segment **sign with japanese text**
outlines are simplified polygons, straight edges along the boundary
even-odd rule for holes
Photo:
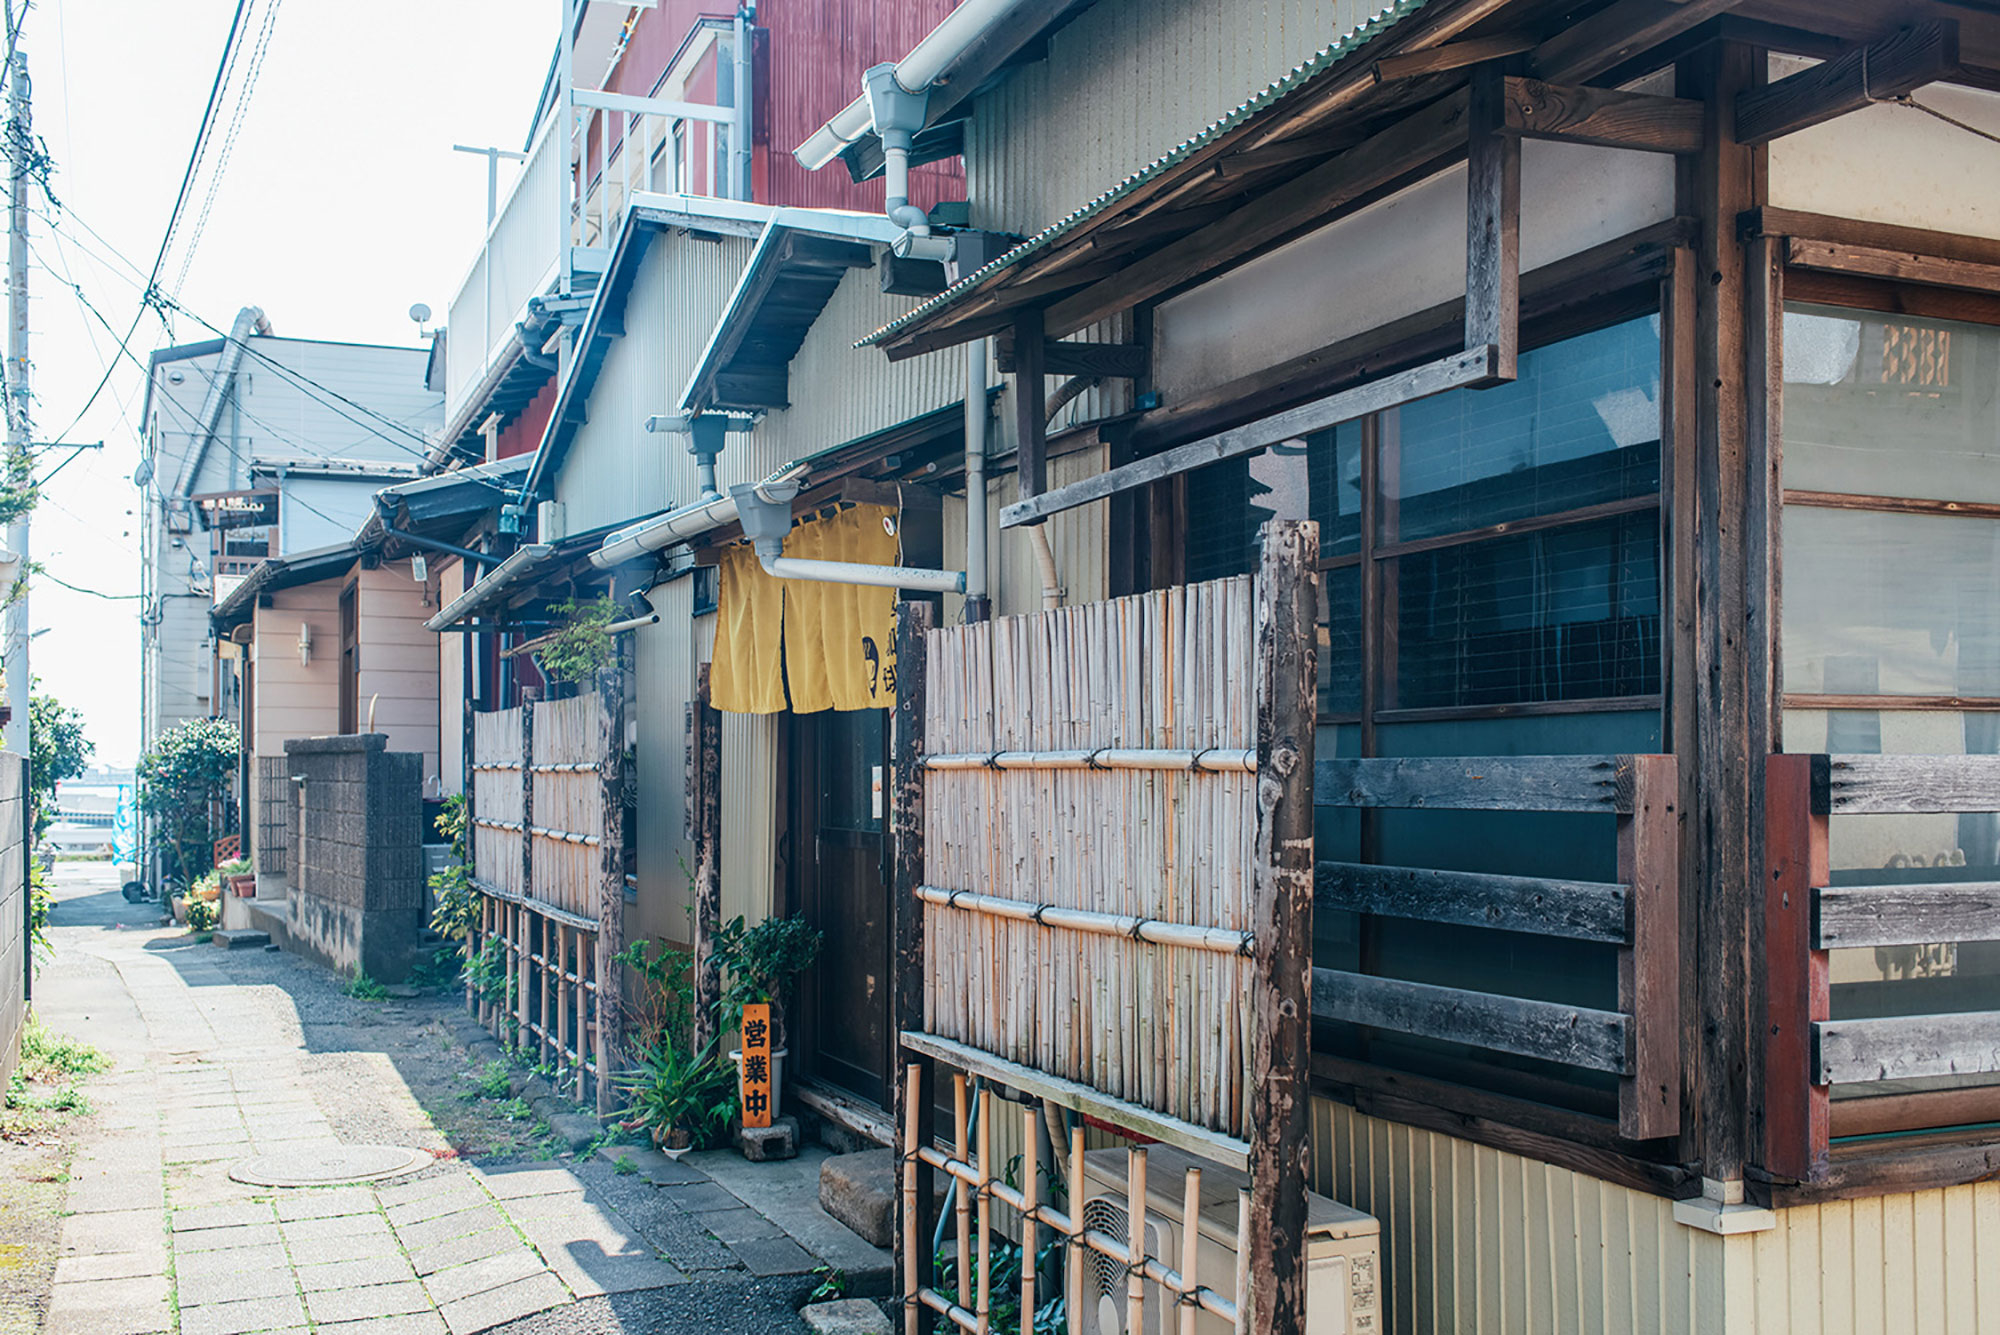
[[[744,1006],[741,1030],[741,1047],[742,1059],[740,1085],[743,1125],[752,1128],[770,1127],[776,1110],[772,1106],[770,1005],[763,1003],[752,1003]]]

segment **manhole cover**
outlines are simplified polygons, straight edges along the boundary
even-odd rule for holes
[[[379,1180],[412,1172],[433,1162],[432,1156],[423,1151],[394,1146],[374,1145],[354,1145],[315,1151],[295,1152],[246,1160],[233,1166],[228,1176],[243,1184],[277,1187],[322,1186]]]

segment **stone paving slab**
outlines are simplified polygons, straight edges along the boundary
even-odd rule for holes
[[[167,1265],[164,1246],[150,1253],[132,1252],[76,1255],[60,1257],[56,1263],[55,1278],[57,1283],[93,1280],[133,1278],[163,1274]]]
[[[177,1277],[192,1275],[227,1274],[286,1266],[289,1260],[285,1246],[274,1244],[216,1251],[184,1253],[176,1256],[175,1269]]]
[[[195,1252],[268,1245],[282,1241],[277,1224],[272,1223],[208,1229],[176,1234],[174,1242],[175,1253]]]
[[[298,1291],[290,1267],[281,1258],[276,1264],[257,1269],[201,1273],[183,1266],[176,1269],[175,1296],[183,1307],[214,1303],[264,1298],[279,1298],[293,1295]]]
[[[414,1250],[467,1234],[503,1226],[506,1222],[498,1209],[490,1203],[458,1211],[398,1228],[396,1232],[406,1249]]]
[[[409,1261],[399,1253],[351,1260],[300,1266],[296,1272],[298,1287],[309,1295],[321,1291],[414,1281],[417,1277]]]
[[[307,1326],[306,1311],[295,1294],[290,1296],[208,1304],[180,1309],[180,1335],[248,1335],[252,1332],[274,1331]]]
[[[474,1175],[495,1198],[508,1201],[528,1197],[568,1194],[578,1190],[577,1177],[567,1169],[534,1165],[530,1166],[474,1170]]]
[[[429,1312],[355,1321],[322,1324],[317,1327],[317,1335],[447,1335],[448,1329],[443,1319],[435,1313]]]
[[[177,1209],[172,1216],[172,1228],[177,1233],[200,1230],[273,1223],[278,1219],[270,1203],[252,1202],[242,1204],[206,1206],[189,1209]]]
[[[424,1284],[433,1301],[440,1306],[548,1272],[539,1257],[523,1248],[513,1247],[508,1250],[468,1263],[440,1270],[425,1277]]]
[[[496,1325],[546,1310],[569,1301],[569,1295],[562,1282],[553,1275],[544,1274],[519,1281],[441,1306],[438,1311],[452,1335],[469,1335]]]
[[[551,1256],[544,1251],[550,1266],[578,1298],[675,1286],[688,1282],[688,1277],[666,1261],[645,1255],[590,1255],[576,1251],[559,1252]]]
[[[380,1213],[371,1212],[364,1214],[355,1214],[303,1219],[285,1223],[281,1226],[287,1243],[297,1243],[339,1237],[370,1236],[393,1237],[389,1223]]]
[[[293,1265],[301,1267],[330,1264],[404,1255],[402,1249],[392,1234],[373,1232],[296,1241],[289,1244],[289,1254]]]
[[[376,1204],[373,1194],[363,1187],[336,1187],[332,1188],[304,1188],[283,1190],[276,1196],[275,1205],[278,1218],[282,1223],[355,1214],[372,1214],[376,1212]]]
[[[138,1335],[170,1329],[171,1319],[168,1307],[169,1282],[164,1274],[151,1276],[58,1282],[52,1292],[43,1335]]]
[[[428,1276],[437,1271],[511,1252],[525,1252],[519,1236],[509,1227],[500,1226],[446,1240],[429,1246],[410,1249],[408,1256],[419,1275]]]
[[[145,1209],[66,1217],[63,1222],[60,1238],[62,1252],[66,1255],[121,1253],[166,1254],[165,1211]]]
[[[314,1322],[321,1324],[434,1311],[433,1303],[422,1285],[413,1279],[407,1282],[346,1288],[310,1293],[306,1297],[307,1308]]]

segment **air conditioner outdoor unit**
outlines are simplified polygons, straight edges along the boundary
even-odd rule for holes
[[[1314,1335],[1381,1335],[1379,1225],[1375,1219],[1317,1194],[1308,1193],[1307,1328]],[[1156,1145],[1147,1152],[1147,1252],[1178,1271],[1182,1253],[1184,1174],[1189,1167],[1202,1168],[1197,1280],[1224,1298],[1234,1298],[1239,1190],[1247,1186],[1246,1175],[1207,1163],[1169,1147]],[[1124,1265],[1087,1250],[1083,1287],[1083,1327],[1087,1335],[1177,1335],[1178,1314],[1169,1294],[1147,1280],[1142,1331],[1127,1329],[1127,1286]],[[1127,1150],[1115,1147],[1085,1154],[1083,1215],[1086,1225],[1122,1239],[1129,1236]],[[1196,1322],[1198,1335],[1230,1335],[1230,1326],[1209,1312],[1199,1311]]]

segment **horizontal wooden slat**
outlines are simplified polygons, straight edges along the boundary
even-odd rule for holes
[[[1629,940],[1629,892],[1625,885],[1324,861],[1316,864],[1316,909],[1357,912],[1619,944]]]
[[[1337,1020],[1623,1075],[1632,1069],[1627,1018],[1621,1013],[1316,968],[1313,972],[1313,1011],[1315,1020]]]
[[[1631,765],[1626,756],[1569,756],[1469,757],[1384,759],[1321,759],[1315,768],[1315,802],[1320,805],[1384,808],[1630,813],[1632,800]]]
[[[1146,770],[1249,773],[1256,771],[1255,749],[1207,748],[1197,750],[1181,749],[1109,748],[942,754],[924,757],[923,766],[930,771],[1009,770]]]
[[[972,1075],[982,1076],[1042,1097],[1124,1129],[1138,1133],[1240,1171],[1248,1171],[1248,1144],[1208,1129],[1102,1093],[1080,1083],[1015,1063],[955,1041],[912,1031],[901,1032],[902,1047],[930,1057]]]
[[[1814,810],[1823,814],[2000,812],[2000,755],[1830,755],[1816,758],[1813,789]]]
[[[1819,1021],[1813,1025],[1813,1082],[1820,1085],[1898,1079],[2000,1072],[2000,1010],[1868,1019]]]
[[[492,883],[474,878],[472,884],[479,892],[497,900],[518,905],[551,920],[594,935],[600,928],[600,921],[561,908],[532,896],[512,894]]]
[[[1820,949],[2000,940],[2000,882],[1946,882],[1914,884],[1823,887],[1815,889],[1814,945]]]

